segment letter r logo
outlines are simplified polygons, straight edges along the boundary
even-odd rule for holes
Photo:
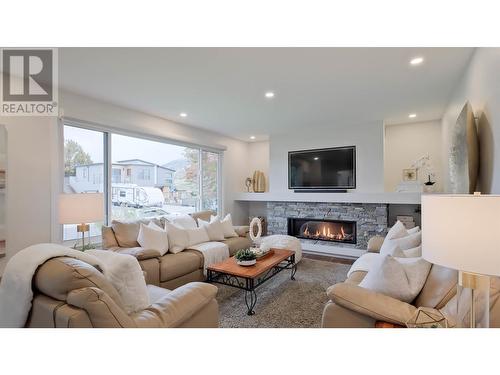
[[[21,102],[26,102],[53,101],[53,52],[50,48],[46,50],[42,49],[25,50],[15,49],[3,49],[2,58],[2,63],[4,74],[2,89],[4,102],[12,101]]]

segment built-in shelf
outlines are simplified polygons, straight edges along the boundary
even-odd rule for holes
[[[283,192],[281,193],[268,192],[264,193],[238,193],[234,195],[234,201],[261,202],[320,202],[343,203],[374,203],[397,204],[420,204],[421,200],[421,193],[363,193],[359,192],[347,193],[305,193]]]

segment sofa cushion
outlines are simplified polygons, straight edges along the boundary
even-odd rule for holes
[[[169,248],[169,252],[174,253],[178,253],[184,250],[189,244],[189,238],[187,230],[180,227],[174,224],[167,222],[165,226],[168,236]]]
[[[203,227],[199,227],[201,228],[190,229],[186,229],[188,236],[189,241],[188,246],[191,246],[207,242],[211,241],[210,240],[208,234],[205,228]]]
[[[168,253],[160,258],[160,277],[162,282],[168,281],[184,275],[199,269],[203,267],[203,259],[201,253],[194,250],[187,250],[174,254]]]
[[[390,296],[394,298],[408,303],[414,300],[422,289],[431,268],[431,264],[422,258],[394,258],[390,256],[383,256],[376,267],[372,268],[358,286],[380,293]]]
[[[402,250],[406,250],[414,248],[421,245],[421,239],[422,237],[421,232],[418,232],[404,237],[393,239],[389,239],[386,237],[384,241],[380,250],[380,255],[390,255],[393,250],[397,246]]]
[[[193,217],[187,214],[183,214],[170,218],[168,221],[177,226],[184,229],[193,229],[197,228],[197,224]]]
[[[224,243],[228,246],[229,250],[230,256],[233,256],[237,251],[241,249],[245,249],[251,247],[252,243],[250,239],[246,237],[232,237],[234,238],[229,238],[222,241],[220,241]]]
[[[119,246],[112,228],[107,226],[103,226],[102,229],[102,245],[104,249],[107,249]]]
[[[238,235],[235,231],[233,226],[231,214],[227,214],[222,220],[218,215],[216,216],[211,215],[210,222],[212,222],[218,220],[221,222],[224,234],[224,237],[227,238],[238,237]]]
[[[440,266],[434,264],[431,269],[424,285],[424,286],[415,301],[415,306],[419,307],[422,306],[439,309],[445,306],[450,299],[456,294],[458,279],[458,271]]]
[[[137,239],[138,243],[145,249],[150,249],[158,251],[162,256],[167,252],[169,248],[168,239],[168,235],[166,231],[155,224],[151,223],[147,225],[141,223],[139,233]]]
[[[117,242],[120,247],[138,247],[139,243],[137,242],[137,238],[139,233],[140,223],[139,221],[125,222],[113,220],[111,226],[114,232]]]
[[[225,239],[223,225],[218,217],[214,221],[208,222],[198,219],[198,223],[200,227],[204,227],[206,230],[210,239],[210,241],[222,241]]]

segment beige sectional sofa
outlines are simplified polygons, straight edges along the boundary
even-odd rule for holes
[[[66,257],[57,257],[49,260],[39,267],[33,278],[33,288],[34,296],[31,309],[25,326],[31,328],[125,328],[172,327],[214,328],[218,327],[219,312],[216,298],[217,288],[207,283],[191,283],[172,291],[154,286],[148,286],[151,304],[148,308],[128,315],[123,306],[122,300],[118,292],[102,273],[92,266],[77,259]]]
[[[110,227],[104,226],[102,230],[103,248],[122,253],[134,255],[139,261],[141,267],[145,272],[147,284],[154,285],[169,289],[174,289],[187,283],[197,281],[204,281],[205,277],[203,271],[203,255],[197,251],[188,249],[175,254],[169,252],[162,256],[157,251],[141,248],[136,240],[140,229],[140,221],[127,223],[113,222]],[[231,256],[241,249],[247,248],[251,246],[251,241],[248,236],[249,229],[248,226],[235,226],[234,228],[239,237],[228,238],[221,242],[225,243],[228,247]],[[201,211],[190,215],[196,220],[199,218],[208,222],[213,212],[209,211]]]

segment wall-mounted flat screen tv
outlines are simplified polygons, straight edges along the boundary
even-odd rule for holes
[[[314,190],[343,190],[356,188],[356,146],[350,146],[344,147],[298,151],[292,151],[288,153],[288,188],[299,190],[307,189]]]

